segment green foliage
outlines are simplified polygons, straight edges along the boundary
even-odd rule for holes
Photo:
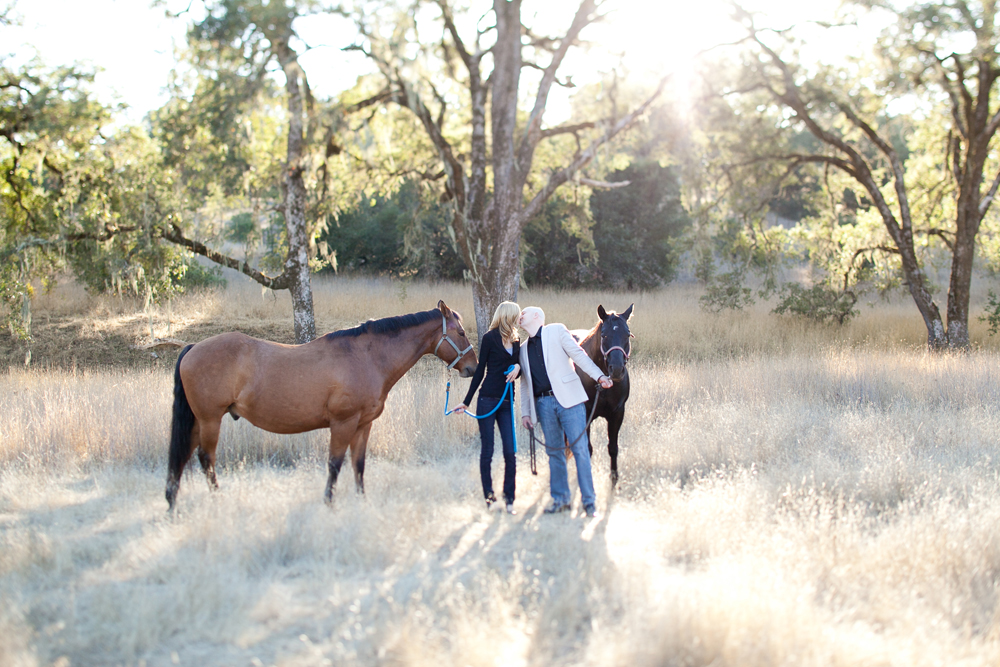
[[[772,312],[780,315],[787,313],[809,319],[821,323],[831,323],[844,324],[857,314],[855,307],[858,297],[854,292],[834,289],[823,283],[814,284],[811,288],[806,288],[797,283],[786,283],[781,287],[779,304]]]
[[[256,227],[252,215],[247,212],[242,212],[232,217],[226,226],[225,235],[228,240],[242,244],[247,244],[253,241],[257,233]]]
[[[193,257],[187,257],[182,265],[183,271],[178,270],[174,285],[181,289],[226,288],[227,282],[222,273],[222,268],[218,266],[207,266]]]
[[[418,183],[409,180],[392,196],[362,197],[357,205],[340,213],[337,218],[319,237],[335,255],[338,270],[369,275],[416,276],[429,278],[460,279],[463,274],[463,266],[448,232],[450,221],[450,210],[447,206],[423,200]]]
[[[679,181],[675,169],[652,162],[638,162],[610,174],[607,180],[611,182],[629,181],[630,185],[620,188],[598,190],[593,193],[590,204],[594,219],[593,237],[598,256],[595,273],[598,285],[615,288],[634,289],[650,289],[672,281],[676,273],[681,239],[691,226],[691,220],[681,201]]]
[[[0,64],[2,75],[12,84],[0,90],[0,149],[0,160],[4,174],[0,187],[0,291],[3,302],[2,316],[12,334],[24,339],[30,336],[30,304],[33,281],[48,284],[68,267],[90,290],[128,292],[155,298],[210,279],[201,272],[188,272],[189,253],[162,241],[160,229],[176,218],[177,199],[172,172],[164,167],[159,150],[142,129],[123,127],[108,138],[100,129],[112,119],[112,110],[94,101],[89,92],[90,74],[73,67],[47,68],[36,60],[16,70]]]
[[[723,310],[741,310],[754,304],[753,290],[745,285],[745,277],[743,271],[735,270],[720,275],[707,285],[705,294],[700,297],[700,301],[702,308],[710,312],[717,313]]]
[[[708,244],[703,244],[694,248],[695,259],[694,277],[706,285],[710,283],[715,274],[714,259],[712,249]]]
[[[720,223],[711,241],[711,250],[704,246],[695,250],[698,254],[696,274],[706,280],[706,292],[700,299],[702,307],[712,313],[727,309],[740,310],[755,303],[752,289],[746,286],[751,275],[756,275],[760,281],[760,287],[755,291],[758,298],[767,299],[778,289],[778,272],[792,259],[787,252],[788,240],[784,229],[777,227],[767,227],[760,220],[743,224],[731,217]],[[715,263],[717,259],[730,270],[715,276]]]
[[[590,228],[589,211],[583,206],[567,196],[573,194],[564,191],[555,195],[546,202],[538,216],[528,222],[523,231],[521,249],[523,278],[526,284],[562,288],[575,287],[585,284],[594,278],[596,254]]]
[[[65,267],[65,244],[57,242],[69,213],[81,219],[79,225],[87,225],[88,212],[72,210],[74,185],[87,175],[86,163],[95,153],[99,127],[110,118],[110,110],[92,101],[88,91],[93,75],[74,66],[47,68],[37,59],[15,68],[0,58],[0,77],[5,83],[0,93],[0,219],[0,314],[12,334],[20,338],[30,338],[30,303],[33,280],[46,280]]]
[[[1000,326],[1000,297],[992,290],[988,290],[988,297],[987,306],[983,315],[978,318],[980,322],[988,323],[988,331],[989,335],[996,335]]]

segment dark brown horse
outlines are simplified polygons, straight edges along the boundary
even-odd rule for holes
[[[362,492],[366,448],[372,422],[382,413],[389,390],[424,355],[433,354],[466,377],[473,375],[478,362],[458,313],[441,301],[434,310],[366,322],[354,328],[333,332],[304,345],[287,345],[264,341],[235,332],[218,335],[183,349],[176,364],[173,414],[166,493],[169,509],[173,510],[183,470],[195,449],[211,488],[218,488],[215,470],[216,452],[222,418],[228,413],[235,420],[242,417],[266,431],[284,434],[299,433],[322,428],[330,428],[329,475],[324,497],[329,504],[346,453],[350,448],[357,489]]]
[[[582,380],[588,396],[585,406],[588,417],[593,412],[594,418],[603,417],[607,421],[609,441],[608,448],[611,464],[611,484],[618,484],[618,438],[625,414],[625,405],[630,395],[630,382],[627,367],[630,351],[631,334],[628,323],[634,304],[622,313],[606,312],[602,304],[598,306],[599,321],[590,332],[572,332],[580,337],[580,345],[605,375],[611,378],[614,384],[612,388],[598,392],[595,381],[578,368],[577,372]],[[587,427],[589,442],[591,423]],[[595,395],[598,400],[594,408]],[[593,449],[591,444],[590,451],[592,456]]]

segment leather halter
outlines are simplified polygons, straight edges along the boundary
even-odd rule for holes
[[[438,350],[443,342],[447,341],[455,350],[457,354],[454,360],[448,366],[448,370],[453,369],[457,364],[473,347],[471,343],[466,349],[462,350],[451,338],[447,333],[447,322],[443,313],[442,315],[442,337],[438,342],[434,349],[434,353],[436,357]]]
[[[605,351],[602,340],[601,347],[601,351],[606,360],[611,351],[618,350],[622,351],[626,361],[630,358],[630,352],[625,350],[622,346],[614,346]]]

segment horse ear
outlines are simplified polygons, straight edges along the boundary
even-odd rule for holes
[[[602,321],[605,321],[607,317],[608,316],[606,311],[603,306],[604,305],[599,305],[597,311],[597,312],[599,316]]]
[[[443,300],[439,300],[438,304],[438,308],[444,317],[448,317],[451,313],[451,309],[447,306]]]
[[[631,316],[633,310],[634,304],[634,303],[629,306],[627,310],[622,313],[620,317],[623,317],[627,322]]]

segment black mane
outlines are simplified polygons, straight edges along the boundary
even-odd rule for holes
[[[395,333],[408,328],[422,324],[442,316],[439,309],[432,310],[374,320],[369,320],[355,327],[328,333],[324,337],[329,339],[343,337],[357,337],[365,333],[380,334]]]

